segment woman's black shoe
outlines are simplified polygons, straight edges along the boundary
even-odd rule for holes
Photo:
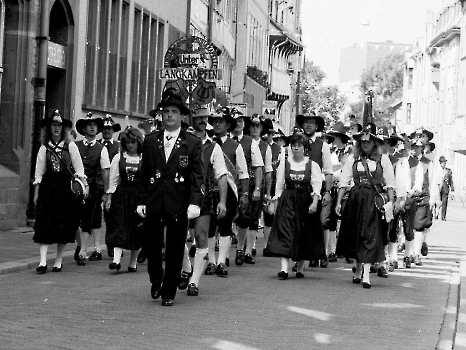
[[[45,274],[47,271],[47,265],[43,266],[39,265],[36,269],[36,272],[39,274]]]
[[[362,283],[361,282],[362,279],[361,278],[353,277],[353,278],[352,282],[356,284]]]
[[[128,268],[128,272],[137,272],[137,265],[134,267],[129,266]]]
[[[282,280],[286,280],[288,277],[288,273],[284,271],[281,271],[278,273],[278,277],[282,279]]]
[[[298,262],[296,262],[292,268],[292,272],[297,272],[298,264]]]
[[[117,274],[121,268],[121,264],[119,262],[118,264],[113,262],[109,264],[109,269],[112,270],[117,270]]]
[[[62,270],[62,265],[59,266],[61,267],[56,267],[54,266],[52,270],[52,272],[61,272]]]
[[[146,261],[146,257],[142,251],[140,251],[137,258],[137,263],[141,264],[145,262]]]
[[[369,282],[363,282],[363,288],[370,289],[371,287],[371,283]]]
[[[377,276],[380,277],[384,278],[388,278],[388,274],[385,268],[385,267],[381,266],[383,267],[380,267],[377,271]]]
[[[304,274],[301,272],[296,272],[296,278],[304,278]]]
[[[79,255],[81,248],[80,246],[77,246],[75,250],[74,257],[74,259],[77,263],[79,260]]]
[[[309,263],[309,267],[317,267],[319,264],[319,260],[311,260]]]
[[[354,260],[350,258],[346,257],[345,260],[348,264],[350,264],[354,263]]]
[[[189,284],[189,273],[182,271],[181,274],[180,279],[178,285],[178,289],[183,290],[187,289],[187,288]]]
[[[244,261],[244,254],[243,250],[236,250],[235,264],[241,266],[239,265],[243,265]]]

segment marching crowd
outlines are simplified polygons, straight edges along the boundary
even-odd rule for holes
[[[304,278],[304,266],[325,268],[340,258],[354,265],[352,283],[371,288],[370,271],[383,278],[398,267],[398,253],[404,250],[403,267],[422,266],[421,256],[428,254],[427,237],[434,218],[445,219],[449,192],[454,190],[451,170],[445,167],[446,157],[436,157],[432,133],[422,128],[407,136],[369,122],[363,126],[351,117],[349,126],[337,121],[327,131],[324,118],[313,114],[297,115],[294,132],[286,137],[272,122],[257,115],[247,116],[232,108],[224,107],[213,111],[205,107],[191,111],[174,91],[166,90],[157,108],[149,114],[155,118],[123,130],[108,114],[103,118],[89,114],[76,122],[76,130],[84,140],[73,142],[71,121],[62,118],[58,110],[42,121],[42,145],[38,152],[34,179],[36,212],[34,241],[40,245],[40,263],[36,270],[40,275],[47,272],[46,258],[49,244],[57,244],[57,255],[52,271],[61,272],[65,244],[77,242],[75,259],[80,267],[88,261],[102,260],[99,232],[103,215],[106,223],[105,242],[112,260],[108,269],[120,272],[123,250],[130,250],[129,272],[137,272],[137,264],[147,259],[151,298],[161,298],[164,306],[173,305],[177,290],[186,290],[189,296],[198,296],[201,275],[229,276],[230,246],[236,243],[235,265],[256,264],[256,238],[261,227],[264,236],[263,257],[280,257],[279,279],[286,280],[292,271],[296,278]],[[88,242],[91,236],[95,251],[87,258]],[[194,242],[188,250],[187,237]],[[112,136],[120,131],[118,142]],[[190,126],[184,121],[189,116]]]

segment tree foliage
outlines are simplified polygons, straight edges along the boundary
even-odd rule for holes
[[[342,95],[337,86],[333,85],[329,86],[323,85],[323,81],[327,75],[317,66],[311,61],[305,61],[299,94],[302,96],[303,106],[303,113],[308,113],[313,112],[325,118],[328,125],[338,120],[339,116],[345,108],[347,101],[346,97]]]

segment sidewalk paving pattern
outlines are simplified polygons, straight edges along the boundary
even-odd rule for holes
[[[199,297],[188,297],[185,291],[178,291],[174,307],[160,307],[160,300],[150,299],[147,263],[139,265],[137,273],[126,273],[130,254],[124,254],[120,275],[108,269],[109,259],[104,251],[104,261],[89,262],[83,267],[77,266],[73,259],[75,244],[67,245],[61,274],[51,272],[56,247],[50,246],[48,262],[49,270],[44,276],[34,273],[39,260],[39,246],[31,241],[33,233],[29,228],[0,233],[0,349],[77,349],[82,347],[97,349],[217,349],[221,350],[316,349],[466,349],[466,327],[464,282],[466,277],[465,211],[453,207],[449,212],[448,221],[435,221],[429,237],[429,255],[423,259],[424,266],[397,270],[384,279],[371,275],[372,288],[368,290],[352,283],[351,266],[340,259],[337,263],[330,263],[327,269],[305,267],[305,279],[295,279],[293,272],[287,281],[278,280],[279,260],[274,258],[263,258],[259,248],[256,265],[230,266],[228,279],[215,276],[201,276]],[[262,240],[258,239],[257,247],[262,247]],[[230,254],[233,262],[234,251],[232,247]]]

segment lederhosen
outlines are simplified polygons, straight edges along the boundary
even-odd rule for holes
[[[84,167],[84,171],[87,178],[87,182],[89,186],[89,195],[82,206],[81,215],[81,229],[85,232],[91,232],[91,229],[96,229],[101,227],[101,219],[102,213],[101,200],[104,192],[103,189],[103,175],[100,163],[101,152],[104,146],[97,142],[92,146],[86,146],[83,141],[78,141],[76,144],[80,153]]]
[[[270,194],[271,198],[273,198],[275,194],[276,181],[277,171],[279,163],[279,158],[281,150],[281,146],[275,143],[273,143],[269,146],[271,147],[272,155],[272,167],[273,169],[271,177],[272,177]],[[272,227],[274,218],[274,215],[267,212],[267,210],[264,210],[263,214],[264,220],[264,226],[268,227]]]
[[[419,231],[424,231],[432,226],[433,214],[430,208],[430,198],[429,175],[428,168],[424,173],[424,178],[422,192],[418,195],[413,197],[416,203],[416,210],[414,224],[414,230]],[[427,167],[427,163],[419,162],[423,167]]]
[[[238,217],[236,220],[237,225],[241,228],[248,228],[250,224],[251,218],[252,209],[251,205],[253,192],[255,188],[255,168],[251,167],[252,161],[252,154],[251,147],[253,139],[249,136],[244,135],[240,141],[240,145],[242,146],[248,170],[249,176],[249,189],[242,189],[240,181],[238,184],[239,193],[249,192],[248,197],[248,205],[246,209],[239,208]]]
[[[238,209],[238,201],[236,195],[232,189],[228,184],[227,188],[226,207],[226,215],[221,219],[217,221],[217,214],[214,212],[211,217],[211,220],[209,232],[209,238],[214,237],[217,226],[218,228],[218,232],[221,237],[228,237],[232,235],[232,225],[234,217],[237,215]],[[236,170],[236,150],[238,146],[237,142],[230,138],[227,138],[223,143],[219,144],[221,147],[224,154],[232,164]],[[217,204],[215,204],[216,209]],[[219,192],[218,197],[219,199]]]

